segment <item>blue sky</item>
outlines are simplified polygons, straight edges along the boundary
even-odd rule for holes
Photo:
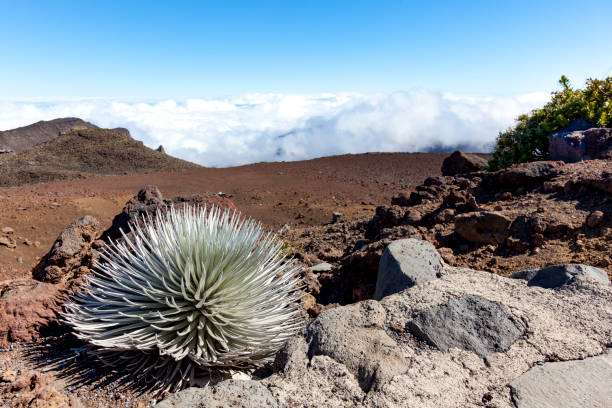
[[[388,92],[418,88],[465,94],[495,96],[554,90],[559,76],[565,73],[576,85],[582,85],[585,78],[612,75],[612,1],[264,1],[34,1],[0,0],[0,97],[51,98],[70,96],[89,97],[215,98],[253,93]]]
[[[373,151],[426,151],[459,147],[469,151],[490,151],[498,132],[512,125],[518,115],[542,106],[558,87],[557,80],[565,73],[575,86],[582,86],[586,78],[612,75],[612,1],[496,1],[331,1],[111,1],[40,1],[0,0],[0,131],[58,117],[77,116],[103,127],[127,127],[135,137],[154,149],[162,143],[169,154],[210,166],[226,166],[261,161],[305,159],[329,155]]]

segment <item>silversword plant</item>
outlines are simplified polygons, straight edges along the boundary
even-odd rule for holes
[[[131,227],[131,234],[107,246],[84,286],[65,307],[64,321],[71,326],[78,337],[96,346],[98,356],[106,363],[130,368],[140,374],[149,372],[169,382],[183,381],[198,369],[210,367],[229,368],[253,366],[270,360],[283,343],[303,325],[299,304],[299,266],[284,257],[281,241],[272,234],[264,232],[260,224],[237,213],[225,211],[218,207],[206,208],[186,206],[179,209],[171,208],[166,212],[158,211],[153,219],[149,216]]]

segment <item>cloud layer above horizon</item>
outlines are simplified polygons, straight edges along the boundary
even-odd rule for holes
[[[519,114],[527,112],[544,104],[551,95],[544,93],[534,93],[508,97],[475,97],[421,90],[366,95],[351,93],[304,95],[276,94],[254,94],[228,99],[200,99],[148,101],[117,99],[0,100],[0,130],[6,130],[44,120],[70,116],[79,117],[102,127],[126,127],[134,137],[153,149],[162,144],[169,154],[207,166],[222,167],[264,161],[299,160],[346,153],[383,152],[446,151],[459,147],[466,151],[483,152],[491,150],[498,132],[512,125]]]

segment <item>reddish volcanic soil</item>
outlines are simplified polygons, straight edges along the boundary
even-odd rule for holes
[[[105,227],[110,225],[113,216],[120,212],[125,202],[147,184],[156,184],[166,198],[205,192],[221,192],[231,195],[231,199],[241,211],[261,221],[271,228],[279,228],[283,223],[317,225],[331,220],[332,212],[339,211],[346,220],[370,218],[374,213],[376,205],[387,204],[392,196],[401,190],[410,189],[420,184],[426,177],[439,175],[441,164],[447,154],[427,153],[372,153],[359,155],[346,155],[296,162],[263,163],[223,169],[205,168],[179,173],[156,173],[116,176],[107,176],[10,188],[0,188],[0,228],[11,227],[18,247],[13,249],[0,245],[0,280],[28,275],[40,257],[46,253],[61,230],[80,216],[90,214],[98,218]]]

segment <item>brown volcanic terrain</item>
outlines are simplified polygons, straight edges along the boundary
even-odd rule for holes
[[[58,233],[77,218],[91,213],[100,221],[100,229],[106,229],[129,199],[148,205],[146,193],[132,198],[145,184],[156,184],[166,198],[209,192],[222,192],[243,212],[262,221],[268,229],[278,230],[284,223],[291,226],[281,234],[296,257],[309,266],[325,260],[332,265],[328,272],[304,271],[306,288],[304,307],[313,318],[325,309],[371,297],[381,252],[390,240],[408,237],[422,237],[434,243],[448,264],[473,267],[504,275],[529,267],[537,267],[564,262],[580,262],[601,267],[611,275],[612,203],[612,161],[597,160],[570,164],[555,162],[530,163],[495,173],[479,172],[454,176],[440,176],[440,167],[446,154],[376,153],[330,157],[291,163],[262,163],[225,169],[195,168],[187,171],[109,176],[98,176],[15,187],[0,187],[0,235],[15,244],[15,249],[0,245],[0,285],[8,311],[6,320],[13,324],[12,313],[28,315],[25,338],[26,345],[15,341],[0,357],[0,371],[22,375],[8,385],[0,386],[0,401],[17,406],[26,400],[46,404],[61,399],[94,407],[148,407],[156,401],[152,394],[135,395],[137,388],[118,389],[119,378],[91,363],[80,342],[56,329],[53,318],[40,312],[58,308],[56,295],[66,287],[64,282],[54,284],[32,280],[29,273],[51,246]],[[492,221],[507,220],[512,225],[495,244],[463,239],[455,230],[459,218],[477,220],[484,214],[497,214]],[[484,223],[474,230],[480,234],[498,233],[493,224]],[[92,234],[83,248],[99,248]],[[339,221],[332,223],[332,212],[342,212]],[[20,383],[29,384],[30,391],[16,388]],[[45,336],[41,344],[32,343]],[[593,214],[601,214],[593,223]],[[20,278],[11,282],[2,279]],[[86,237],[84,228],[79,236]]]
[[[285,223],[292,225],[318,225],[331,221],[333,211],[341,211],[346,219],[364,219],[372,216],[376,205],[386,204],[398,190],[410,189],[421,183],[428,176],[440,174],[440,166],[446,154],[428,153],[376,153],[370,154],[337,156],[297,162],[262,163],[230,168],[199,168],[179,173],[159,173],[106,176],[0,189],[0,228],[13,227],[17,247],[13,249],[0,245],[0,280],[27,275],[39,258],[46,253],[61,230],[76,219],[87,214],[95,215],[105,227],[109,226],[114,215],[120,212],[125,202],[147,183],[157,185],[166,198],[208,192],[225,192],[241,211],[260,220],[270,228],[278,228]],[[161,153],[151,152],[162,157]]]
[[[68,130],[76,126],[88,128],[97,128],[97,126],[78,118],[68,117],[70,118],[60,118],[48,121],[40,121],[30,125],[14,129],[4,131],[0,131],[0,149],[7,148],[12,150],[18,154],[29,149],[36,145],[49,141],[57,137],[60,133]]]
[[[16,155],[5,154],[0,156],[0,186],[13,186],[62,179],[80,178],[93,175],[139,173],[154,171],[178,171],[200,167],[192,163],[184,161],[146,147],[142,142],[132,139],[124,129],[112,130],[79,126],[71,129],[48,141]]]

